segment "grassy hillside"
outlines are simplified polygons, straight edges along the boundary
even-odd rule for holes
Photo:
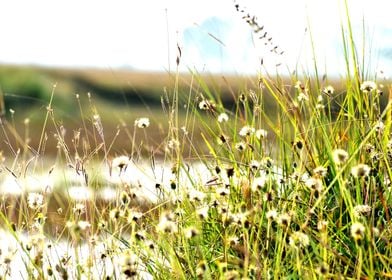
[[[53,92],[53,99],[51,105],[53,111],[45,132],[50,140],[57,132],[54,127],[61,125],[68,133],[68,137],[72,137],[74,131],[93,127],[93,116],[99,114],[108,141],[113,143],[112,150],[125,151],[130,149],[129,137],[122,137],[122,133],[132,134],[135,119],[141,117],[150,117],[154,133],[149,135],[154,140],[151,148],[155,149],[167,134],[171,122],[169,108],[173,101],[174,92],[178,92],[178,121],[180,126],[187,122],[188,103],[197,104],[203,99],[216,101],[229,113],[234,113],[237,102],[245,92],[251,92],[251,95],[260,96],[263,100],[265,115],[274,116],[277,106],[276,101],[270,93],[276,89],[266,87],[259,84],[259,77],[253,76],[181,74],[159,72],[155,73],[108,69],[61,69],[26,66],[18,66],[2,65],[0,69],[0,75],[1,113],[3,117],[3,133],[8,130],[14,137],[0,144],[0,150],[9,152],[7,141],[13,146],[18,142],[23,143],[27,132],[40,133],[44,124],[49,101]],[[295,94],[295,81],[293,77],[287,78],[273,78],[276,82],[276,86],[283,87],[288,94]],[[328,83],[334,86],[337,97],[334,102],[339,102],[344,96],[344,79],[323,81],[322,88]],[[30,148],[39,146],[40,137],[30,137],[29,142]],[[47,141],[47,152],[55,152],[57,141]],[[193,135],[197,139],[201,139],[197,129],[201,122],[196,122]],[[87,125],[84,120],[90,120]]]
[[[152,119],[156,140],[167,134],[168,118],[168,112],[163,108],[165,103],[170,103],[174,90],[179,92],[179,110],[180,122],[185,121],[186,105],[190,96],[195,99],[191,102],[197,102],[202,96],[218,98],[229,109],[234,107],[234,101],[241,94],[240,89],[253,88],[257,85],[257,77],[223,76],[180,74],[177,82],[175,73],[153,72],[138,72],[122,70],[104,69],[61,69],[25,66],[2,65],[0,69],[0,75],[1,113],[4,118],[3,129],[10,130],[15,139],[9,139],[10,143],[18,142],[17,138],[23,138],[26,132],[26,120],[30,131],[37,133],[41,131],[47,111],[47,107],[53,91],[53,100],[52,105],[55,122],[60,123],[68,130],[70,135],[75,131],[82,128],[82,119],[92,119],[94,114],[99,113],[105,129],[105,136],[111,139],[115,137],[119,126],[132,132],[134,120],[139,117],[146,116]],[[118,150],[129,149],[129,141],[121,141],[126,137],[118,137],[113,147]],[[55,151],[56,141],[48,141],[47,151]],[[30,144],[33,148],[38,145],[39,137],[31,137]],[[49,137],[53,136],[56,132],[53,127],[48,133]],[[6,145],[3,141],[0,145],[1,150],[7,150]]]

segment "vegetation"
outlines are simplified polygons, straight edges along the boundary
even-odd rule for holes
[[[386,82],[374,76],[366,76],[357,53],[347,12],[347,25],[341,27],[347,70],[344,89],[338,89],[328,84],[328,77],[320,78],[315,64],[314,74],[291,75],[289,85],[279,76],[259,75],[253,84],[234,92],[233,106],[229,107],[198,73],[192,73],[184,95],[180,72],[174,75],[173,86],[164,91],[161,101],[167,126],[161,128],[162,137],[158,139],[149,136],[156,128],[156,120],[140,111],[131,126],[121,123],[109,139],[103,117],[95,105],[93,97],[88,99],[88,108],[79,105],[79,129],[66,139],[65,126],[57,121],[53,103],[56,98],[56,87],[52,91],[36,146],[29,145],[30,133],[19,134],[6,119],[2,121],[2,130],[12,156],[2,161],[2,173],[12,180],[3,180],[0,218],[4,229],[15,243],[1,250],[1,273],[4,278],[22,273],[25,278],[88,279],[148,278],[165,279],[383,279],[392,277],[391,179],[392,148],[391,131],[392,117],[391,106],[392,94]],[[54,130],[57,150],[56,157],[45,157],[45,147],[49,139],[46,133],[49,126]],[[114,145],[120,136],[129,142],[129,150],[117,150]],[[251,17],[247,22],[258,32],[260,25]],[[266,100],[274,100],[274,111]],[[11,144],[10,138],[17,138],[16,145]],[[20,266],[13,266],[19,257]],[[11,181],[16,183],[10,192]],[[81,96],[75,96],[78,105]]]

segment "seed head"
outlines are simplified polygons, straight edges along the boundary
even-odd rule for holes
[[[220,123],[227,122],[229,120],[229,116],[225,113],[221,113],[218,117],[218,122]]]
[[[120,156],[115,158],[112,161],[112,166],[115,167],[119,168],[121,170],[127,169],[126,168],[130,162],[130,161],[128,156]]]
[[[328,222],[325,220],[320,220],[317,224],[317,228],[319,231],[324,232],[327,230]]]
[[[139,128],[145,128],[149,127],[150,123],[150,122],[149,118],[143,117],[142,118],[136,119],[134,124]]]
[[[279,215],[277,219],[278,219],[278,222],[281,226],[286,227],[290,224],[290,222],[291,218],[289,214],[285,213],[283,213]]]
[[[360,88],[363,92],[368,93],[374,91],[376,88],[377,90],[377,84],[375,82],[371,81],[365,81],[361,84]]]
[[[207,195],[203,192],[193,189],[192,190],[191,189],[187,195],[190,201],[193,202],[202,202],[206,196]]]
[[[305,181],[305,185],[310,188],[310,189],[319,193],[322,192],[323,188],[323,183],[321,179],[317,178],[315,178],[311,177]]]
[[[196,212],[196,213],[200,219],[204,220],[205,219],[208,217],[209,207],[210,206],[205,206],[201,208],[199,208]]]
[[[351,173],[355,178],[366,177],[370,174],[370,167],[368,165],[364,164],[359,164],[356,166],[352,167],[351,172]]]
[[[257,131],[256,129],[255,135],[258,140],[259,140],[263,139],[267,137],[268,133],[266,130],[262,129],[258,129]]]
[[[175,221],[175,217],[174,213],[170,212],[165,212],[161,214],[159,222],[157,226],[157,230],[158,232],[167,233],[177,233],[178,229],[177,223]]]
[[[355,241],[359,241],[363,239],[364,237],[365,231],[365,227],[362,223],[356,222],[351,225],[351,234],[353,238]]]
[[[43,205],[43,200],[44,198],[42,194],[38,193],[29,193],[27,199],[28,205],[31,209],[35,210],[40,209]]]
[[[240,151],[241,152],[245,151],[246,147],[246,143],[241,141],[241,142],[236,143],[235,146],[236,150]]]
[[[348,153],[345,150],[341,149],[335,149],[333,152],[333,159],[336,165],[341,165],[347,161],[349,157]]]
[[[324,93],[328,96],[330,96],[334,94],[334,88],[330,85],[326,86],[323,90],[323,94]]]
[[[79,216],[82,214],[84,214],[86,211],[86,205],[83,203],[76,203],[74,207],[73,208],[74,215],[75,214]]]
[[[274,209],[269,210],[266,214],[266,218],[269,220],[275,220],[278,216],[278,212]]]
[[[295,231],[297,232],[293,232],[290,236],[289,241],[290,246],[294,247],[298,247],[303,248],[308,246],[310,242],[308,235],[307,235],[304,233],[299,231]]]
[[[255,191],[259,191],[264,190],[266,186],[266,182],[267,180],[266,176],[262,176],[254,178],[251,189],[255,192]]]
[[[198,234],[199,236],[199,231],[194,227],[189,227],[185,229],[185,236],[188,240],[189,239],[196,237]]]
[[[255,129],[252,127],[248,125],[247,125],[243,127],[242,127],[239,133],[240,136],[244,137],[253,135],[255,133]]]
[[[314,176],[317,177],[322,178],[326,176],[327,174],[327,168],[322,166],[317,166],[319,167],[316,167],[313,171]]]
[[[354,215],[357,217],[365,216],[369,214],[371,212],[372,208],[368,205],[358,205],[353,208]]]

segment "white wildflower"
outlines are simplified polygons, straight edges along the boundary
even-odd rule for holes
[[[353,208],[354,216],[358,217],[358,218],[362,216],[367,215],[371,212],[372,208],[368,205],[358,205]]]
[[[370,170],[371,170],[369,166],[365,164],[359,164],[351,168],[351,173],[355,178],[364,177],[368,176],[370,174]]]
[[[289,242],[290,246],[294,247],[298,247],[303,248],[309,246],[310,241],[308,235],[305,234],[305,233],[298,231],[296,231],[292,233],[289,238]]]
[[[265,190],[266,186],[266,176],[261,176],[259,177],[258,177],[253,180],[252,187],[251,186],[252,191],[256,192],[257,191]]]
[[[207,195],[203,192],[193,189],[191,189],[188,194],[188,197],[191,202],[199,202],[203,201],[206,196]]]
[[[301,81],[297,81],[294,87],[300,91],[304,91],[305,90],[305,86],[303,85]]]
[[[354,239],[356,241],[363,239],[365,232],[365,227],[362,223],[356,222],[351,225],[351,235]]]
[[[278,223],[279,224],[282,226],[287,227],[290,223],[291,219],[290,215],[286,213],[283,213],[281,214],[277,217]]]
[[[260,167],[260,162],[256,160],[252,160],[249,165],[252,170],[257,171]]]
[[[268,134],[269,133],[265,130],[263,129],[260,129],[256,130],[255,134],[256,138],[260,140],[266,138]]]
[[[174,214],[170,212],[166,212],[161,214],[159,222],[157,226],[157,230],[158,232],[167,233],[177,233],[178,229],[177,223],[176,223]]]
[[[199,109],[204,110],[214,110],[216,106],[215,105],[215,104],[210,101],[206,100],[201,100],[203,101],[199,102]]]
[[[323,183],[321,179],[317,178],[316,178],[310,177],[312,178],[308,178],[305,182],[305,185],[312,190],[317,192],[320,193],[323,189]]]
[[[377,84],[375,82],[371,81],[365,81],[361,84],[360,89],[364,92],[371,92],[376,89],[377,89]]]
[[[323,90],[323,94],[324,93],[329,96],[335,93],[333,92],[335,91],[333,87],[330,85],[326,86]]]
[[[348,160],[349,156],[347,152],[345,150],[341,149],[335,149],[333,152],[333,159],[335,163],[335,164],[340,165],[344,163]]]
[[[40,209],[43,205],[43,199],[44,199],[42,194],[38,193],[29,193],[28,196],[27,200],[28,204],[29,207],[34,210]]]
[[[266,214],[266,218],[269,220],[275,220],[278,216],[278,212],[274,209],[269,210]]]
[[[241,152],[243,152],[246,148],[247,147],[245,142],[241,142],[243,141],[236,143],[235,145],[235,149],[236,149]]]
[[[130,160],[128,156],[126,156],[122,155],[124,156],[119,156],[113,159],[112,162],[112,166],[115,167],[119,168],[121,170],[126,169],[126,168],[130,162]]]
[[[150,122],[149,118],[144,117],[142,118],[136,119],[135,122],[135,126],[137,126],[139,128],[145,128],[149,127],[150,123]]]
[[[196,213],[200,219],[204,220],[205,219],[208,217],[209,207],[210,206],[205,206],[201,208],[199,208],[196,212]]]
[[[314,176],[318,177],[322,177],[321,178],[326,176],[327,175],[327,171],[328,171],[326,167],[321,166],[317,166],[319,167],[316,167],[313,171]]]
[[[301,92],[298,96],[297,98],[300,103],[304,101],[309,101],[309,98],[305,93]]]
[[[376,123],[375,128],[376,132],[381,133],[379,134],[383,133],[385,126],[385,125],[381,120]]]
[[[247,125],[243,127],[242,127],[239,133],[239,135],[243,137],[250,136],[255,132],[255,129],[252,127],[248,125]]]
[[[227,122],[229,120],[229,116],[225,113],[221,113],[218,117],[218,122],[222,123],[223,122]]]
[[[199,235],[199,231],[194,227],[189,227],[184,230],[185,232],[185,237],[188,239],[190,239],[198,235]]]

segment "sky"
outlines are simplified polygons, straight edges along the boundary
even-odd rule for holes
[[[312,50],[316,50],[316,61],[322,71],[333,74],[343,73],[344,63],[340,26],[341,20],[346,18],[342,0],[236,0],[239,5],[257,19],[258,24],[264,27],[263,32],[267,32],[273,45],[265,45],[266,40],[257,39],[261,34],[255,34],[242,17],[244,14],[236,11],[233,0],[146,0],[142,1],[122,0],[105,1],[101,0],[70,0],[66,1],[52,0],[23,0],[6,1],[0,0],[0,63],[9,64],[28,64],[61,67],[94,67],[106,69],[124,68],[146,71],[172,71],[176,69],[176,59],[178,55],[178,46],[181,50],[180,71],[196,70],[200,72],[225,73],[256,73],[261,70],[261,59],[267,71],[277,71],[276,64],[285,71],[312,71]],[[351,21],[356,39],[361,43],[363,30],[365,30],[365,41],[368,49],[366,57],[371,57],[369,68],[392,73],[392,23],[390,19],[390,0],[348,0]],[[270,48],[276,45],[283,55],[271,53]],[[310,48],[310,34],[313,38],[314,48]]]

